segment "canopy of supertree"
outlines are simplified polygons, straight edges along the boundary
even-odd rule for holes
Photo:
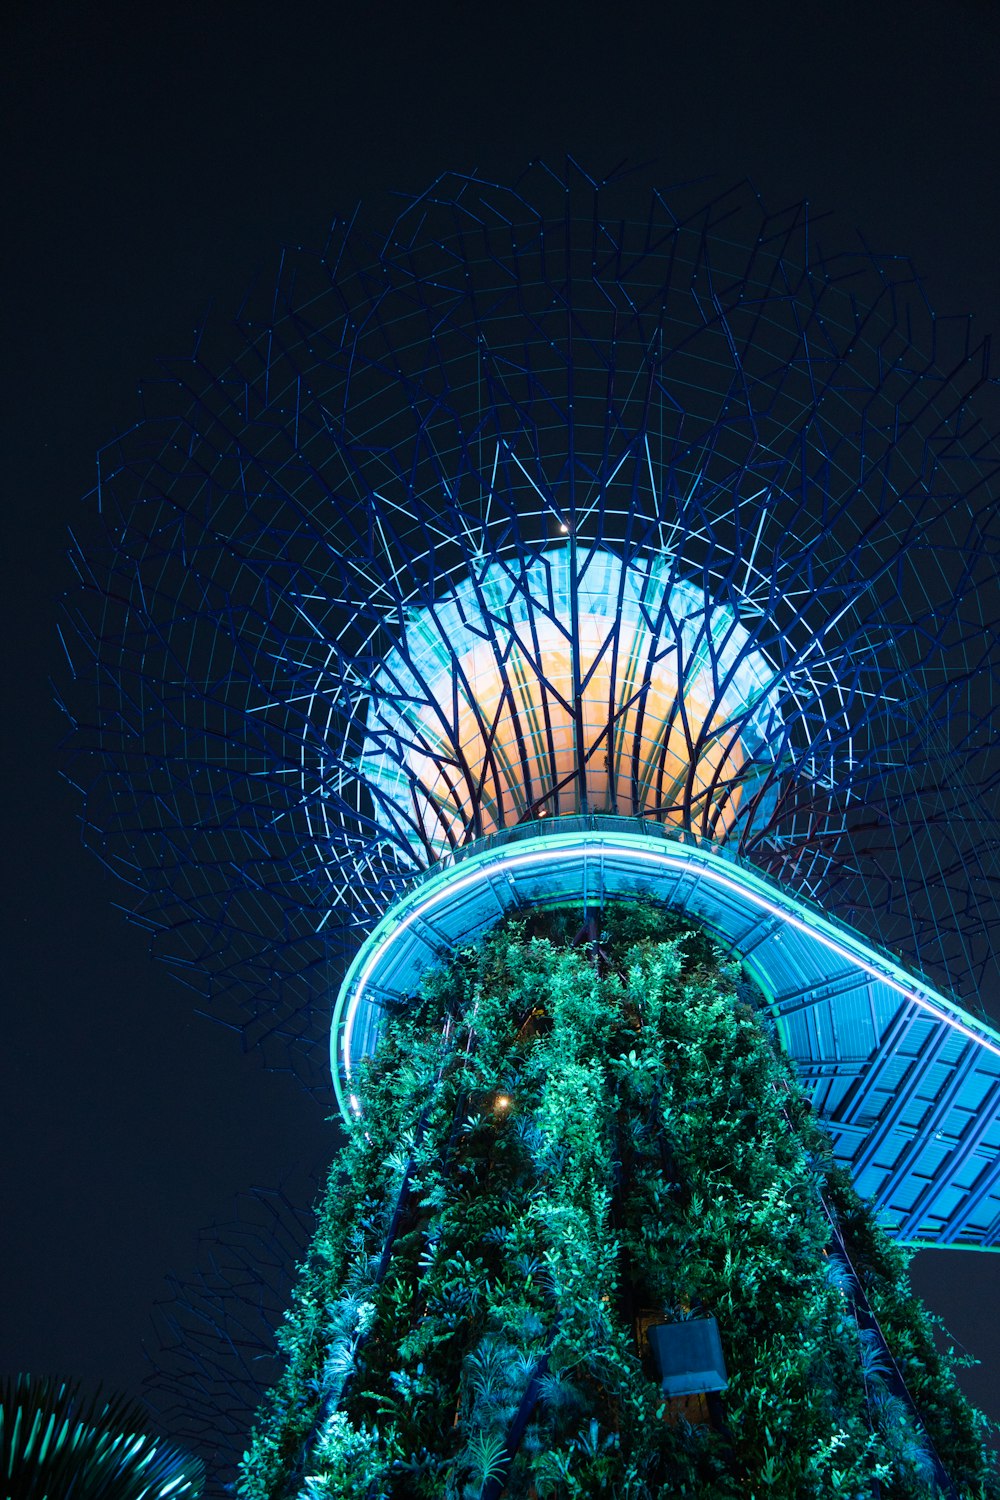
[[[570,814],[651,819],[760,868],[959,990],[984,985],[997,912],[998,449],[988,368],[964,321],[936,318],[906,260],[875,255],[802,205],[770,214],[746,185],[706,201],[704,187],[651,193],[630,176],[603,183],[534,166],[514,188],[449,174],[410,201],[382,233],[337,220],[321,253],[286,252],[272,295],[145,389],[142,420],[100,455],[99,520],[84,523],[63,630],[73,674],[64,691],[88,839],[127,884],[159,954],[212,990],[253,1040],[274,1034],[308,1049],[326,1021],[331,974],[395,896],[443,855],[521,822]]]
[[[772,770],[782,738],[774,671],[726,606],[711,609],[701,588],[678,579],[669,556],[653,554],[624,567],[617,554],[600,547],[577,550],[569,544],[470,572],[454,592],[413,614],[373,679],[361,767],[377,798],[379,813],[413,842],[417,861],[528,819],[590,810],[647,816],[722,841],[732,833],[742,802],[761,820],[761,797],[746,795],[749,787],[773,789]]]

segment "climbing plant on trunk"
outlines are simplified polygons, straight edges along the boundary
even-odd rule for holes
[[[385,1018],[378,1051],[359,1087],[363,1109],[331,1174],[310,1253],[280,1337],[288,1367],[259,1416],[239,1481],[244,1500],[289,1496],[482,1500],[609,1495],[621,1500],[681,1497],[932,1496],[943,1468],[961,1495],[999,1495],[976,1422],[946,1363],[916,1339],[904,1269],[846,1183],[831,1176],[829,1150],[739,968],[689,923],[651,907],[624,906],[604,912],[600,929],[573,911],[504,920],[488,937],[431,971],[409,1007]],[[702,1315],[717,1319],[730,1383],[704,1423],[664,1397],[642,1329]],[[894,1393],[895,1337],[913,1402]],[[859,1247],[863,1268],[855,1274],[848,1243]]]

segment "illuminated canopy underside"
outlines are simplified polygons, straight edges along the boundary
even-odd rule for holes
[[[994,390],[964,321],[936,317],[904,257],[875,257],[797,204],[771,216],[748,187],[704,199],[699,184],[646,195],[631,172],[604,182],[537,164],[511,188],[448,173],[404,204],[382,234],[354,215],[334,225],[323,255],[287,251],[278,284],[249,301],[232,342],[207,340],[146,391],[143,419],[101,452],[98,514],[76,545],[61,634],[69,663],[60,688],[71,723],[69,774],[81,793],[86,841],[122,880],[159,956],[204,990],[218,1016],[319,1088],[312,1042],[327,1019],[325,978],[422,869],[492,830],[581,811],[643,817],[711,839],[891,945],[954,989],[991,995],[998,947],[997,736],[1000,519]]]
[[[689,839],[668,836],[659,824],[622,818],[592,817],[531,824],[476,846],[451,864],[432,873],[384,917],[351,966],[335,1008],[331,1057],[343,1109],[351,1109],[352,1078],[376,1041],[381,1000],[414,994],[429,962],[468,941],[519,905],[598,903],[602,898],[655,900],[690,915],[738,955],[771,1003],[781,1039],[833,1140],[836,1158],[850,1170],[860,1192],[875,1199],[900,1240],[938,1245],[1000,1250],[1000,1036],[847,929],[758,874]]]
[[[748,649],[748,634],[730,608],[713,604],[696,585],[673,577],[669,557],[627,566],[606,548],[575,556],[569,544],[539,553],[528,567],[492,565],[432,607],[413,612],[403,638],[388,654],[372,688],[362,769],[383,797],[382,816],[416,820],[433,855],[528,819],[588,810],[643,815],[676,827],[697,826],[721,842],[739,821],[755,816],[747,795],[772,770],[780,732],[775,673],[761,652]]]

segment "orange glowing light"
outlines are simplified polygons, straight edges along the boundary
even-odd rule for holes
[[[465,652],[432,686],[431,701],[420,709],[420,739],[428,750],[411,749],[410,766],[425,795],[421,821],[430,840],[439,842],[444,830],[460,842],[478,805],[481,833],[488,834],[526,818],[579,811],[581,794],[573,710],[573,666],[570,640],[555,620],[541,618],[529,632],[521,626],[501,666],[493,646],[483,641]],[[578,623],[582,734],[587,804],[591,810],[645,815],[679,827],[711,821],[719,837],[733,824],[739,803],[739,776],[745,757],[738,734],[725,732],[726,716],[704,673],[686,671],[683,691],[679,690],[676,650],[651,661],[657,640],[644,626],[620,624],[610,650],[608,616],[581,612]]]

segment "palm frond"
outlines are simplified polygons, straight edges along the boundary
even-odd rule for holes
[[[202,1464],[166,1442],[144,1431],[149,1419],[140,1406],[123,1398],[84,1395],[78,1382],[21,1375],[0,1382],[0,1467],[6,1494],[18,1496],[18,1500],[51,1500],[57,1496],[72,1495],[74,1500],[193,1500],[201,1494],[204,1477]]]

